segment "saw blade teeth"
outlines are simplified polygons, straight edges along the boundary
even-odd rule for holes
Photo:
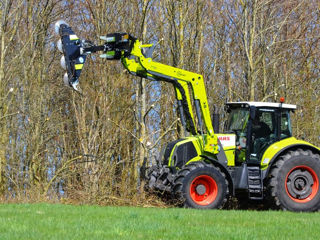
[[[63,53],[63,50],[62,41],[60,38],[57,42],[57,47],[60,52]]]
[[[63,24],[68,26],[68,24],[63,20],[58,20],[55,24],[55,30],[56,34],[59,34],[60,26]]]
[[[63,81],[66,86],[70,87],[68,73],[66,72],[63,77]]]

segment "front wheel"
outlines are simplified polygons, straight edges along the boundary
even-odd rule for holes
[[[319,209],[320,205],[320,193],[319,189],[320,169],[320,158],[318,154],[315,154],[308,150],[297,149],[299,150],[289,152],[281,157],[276,163],[272,169],[269,176],[269,194],[274,206],[293,211],[315,211]]]
[[[227,200],[226,197],[228,193],[228,183],[224,174],[220,169],[212,165],[207,164],[203,162],[195,162],[187,165],[178,172],[176,177],[174,181],[174,192],[180,202],[186,207],[202,209],[206,209],[221,208]]]

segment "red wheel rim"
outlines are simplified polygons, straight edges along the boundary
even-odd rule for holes
[[[317,174],[315,173],[313,169],[307,166],[303,165],[299,166],[297,166],[291,169],[287,175],[286,177],[285,186],[287,195],[294,201],[298,203],[306,203],[310,201],[315,197],[318,192],[319,188],[319,182]]]
[[[196,177],[192,182],[190,186],[190,195],[192,199],[196,204],[203,205],[203,206],[208,205],[215,201],[218,191],[218,187],[216,181],[211,177],[207,175],[203,175]]]

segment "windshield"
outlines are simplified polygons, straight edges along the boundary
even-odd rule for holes
[[[227,121],[226,131],[228,132],[238,130],[243,131],[246,127],[246,126],[248,119],[249,113],[249,109],[242,108],[238,108],[236,109],[232,109],[230,113],[229,114],[228,123]]]

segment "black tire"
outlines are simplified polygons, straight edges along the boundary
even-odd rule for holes
[[[145,191],[150,192],[154,191],[155,189],[156,182],[158,177],[159,177],[159,170],[155,167],[153,167],[147,171],[146,181],[145,190]]]
[[[318,210],[320,206],[320,192],[319,188],[320,170],[320,158],[319,154],[315,154],[308,150],[298,149],[294,151],[290,151],[284,155],[282,155],[276,163],[272,167],[268,178],[267,189],[268,197],[271,202],[271,207],[276,208],[293,211],[305,211],[309,212]]]
[[[173,187],[174,193],[179,203],[180,203],[185,207],[201,209],[213,209],[222,208],[227,200],[228,190],[228,182],[226,178],[224,173],[218,168],[212,165],[207,164],[201,161],[202,162],[197,162],[191,163],[183,167],[177,174],[176,178],[175,178]]]
[[[149,194],[153,194],[159,197],[164,201],[168,203],[172,203],[172,185],[174,177],[174,175],[169,168],[165,167],[159,168],[158,166],[154,166],[147,170],[147,172],[146,181],[144,186],[144,190]]]

